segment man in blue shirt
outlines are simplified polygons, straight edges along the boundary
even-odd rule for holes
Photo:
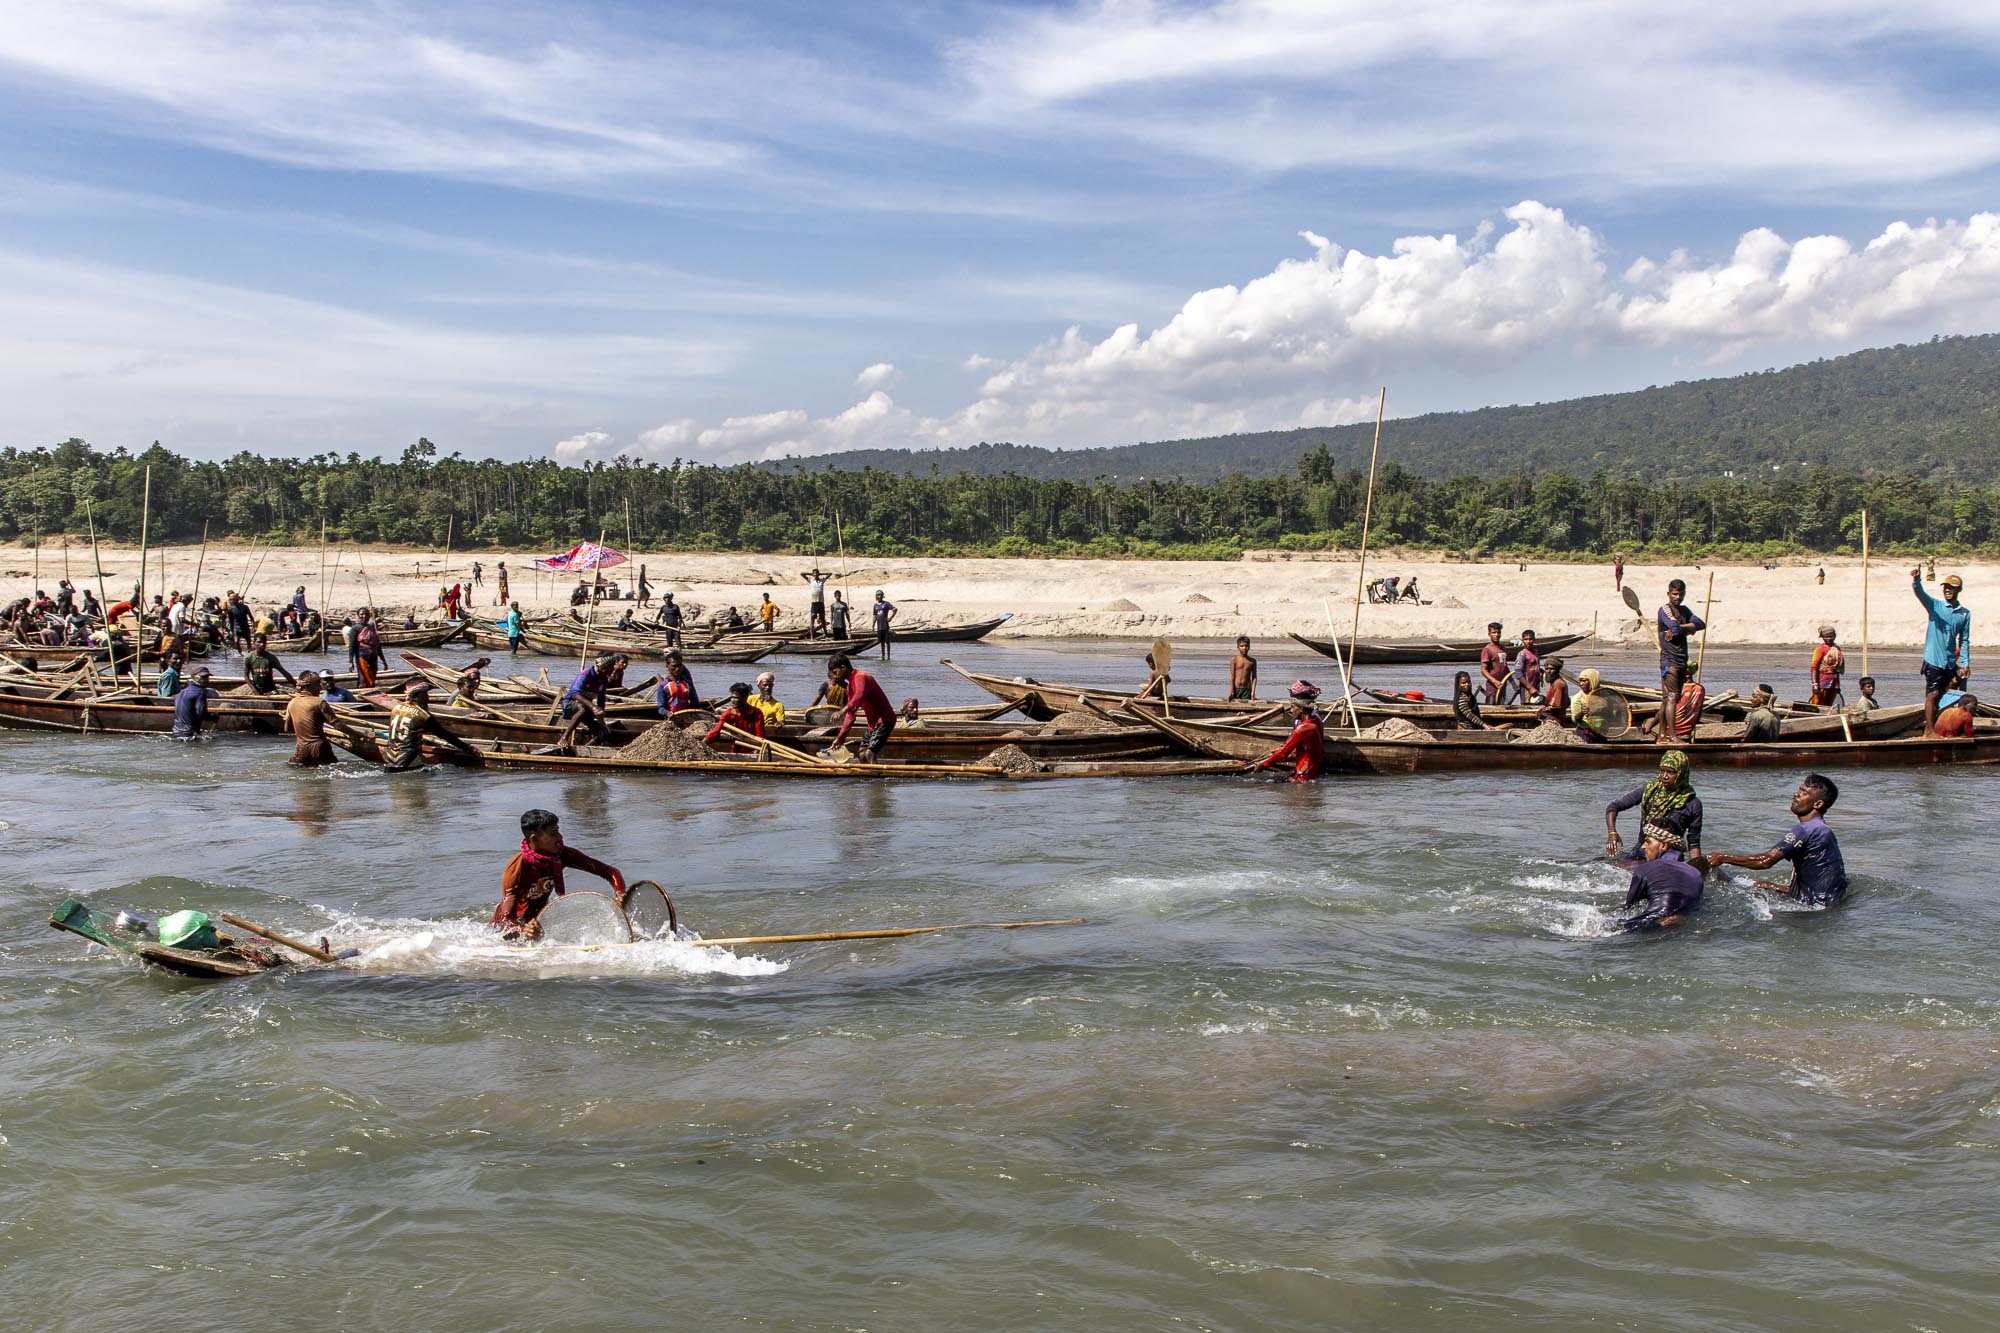
[[[566,725],[556,743],[558,749],[570,746],[579,729],[587,729],[593,740],[601,738],[606,729],[605,704],[611,678],[621,673],[630,660],[621,654],[604,656],[587,665],[575,676],[564,697],[562,712]]]
[[[1970,614],[1957,600],[1963,583],[1957,574],[1948,575],[1941,583],[1942,599],[1931,596],[1923,587],[1921,566],[1911,570],[1915,597],[1926,607],[1928,621],[1922,669],[1925,686],[1925,738],[1933,738],[1942,694],[1953,685],[1963,688],[1969,677]]]
[[[208,704],[210,673],[207,668],[199,668],[191,681],[174,696],[174,720],[172,735],[178,738],[189,739],[199,735],[209,716]]]
[[[1624,930],[1631,931],[1672,925],[1699,904],[1703,887],[1703,873],[1685,860],[1685,843],[1681,835],[1668,827],[1648,824],[1643,830],[1643,861],[1633,868],[1625,906],[1629,908],[1644,901],[1645,911],[1625,921]]]
[[[1769,869],[1782,859],[1793,863],[1793,879],[1788,886],[1758,880],[1759,886],[1794,895],[1799,901],[1817,907],[1827,907],[1840,903],[1849,885],[1837,839],[1823,818],[1837,798],[1837,787],[1831,779],[1816,773],[1805,777],[1791,800],[1790,810],[1799,821],[1771,850],[1756,856],[1713,854],[1706,858],[1708,866],[1724,865],[1756,870]]]

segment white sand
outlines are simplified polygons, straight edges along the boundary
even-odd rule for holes
[[[845,581],[859,626],[878,586],[900,607],[900,624],[958,622],[1014,614],[994,637],[1275,638],[1289,631],[1327,638],[1329,611],[1343,638],[1352,623],[1356,568],[1354,560],[1254,553],[1239,562],[982,559],[851,560]],[[1361,606],[1361,634],[1376,639],[1480,639],[1489,620],[1502,620],[1510,637],[1527,627],[1546,634],[1596,629],[1602,638],[1641,644],[1647,636],[1615,592],[1609,565],[1458,563],[1393,552],[1369,558],[1370,575],[1416,575],[1430,606]],[[1713,572],[1712,642],[1738,645],[1810,643],[1822,622],[1839,626],[1844,644],[1859,645],[1863,595],[1859,559],[1827,559],[1825,586],[1815,583],[1817,561],[1792,559],[1771,570],[1758,565],[1627,566],[1626,577],[1648,612],[1659,606],[1669,577],[1684,577],[1699,613]],[[530,552],[437,553],[390,548],[341,550],[327,602],[342,612],[370,601],[394,613],[432,608],[440,582],[468,581],[475,557],[485,568],[485,583],[472,595],[475,610],[494,615],[496,566],[508,564],[513,596],[528,610],[565,608],[576,577],[535,573]],[[713,612],[734,603],[748,616],[767,590],[783,609],[780,627],[804,622],[808,560],[797,556],[646,554],[606,572],[624,587],[641,561],[657,594],[668,590]],[[1869,566],[1870,642],[1884,647],[1920,644],[1925,621],[1909,589],[1907,563],[1877,560]],[[302,583],[313,605],[320,602],[320,553],[315,547],[271,549],[250,590],[258,606],[284,599]],[[200,578],[203,596],[244,587],[261,554],[245,547],[212,545]],[[178,545],[150,555],[148,597],[165,586],[193,590],[198,548]],[[9,600],[30,591],[35,551],[0,545],[0,595]],[[104,548],[105,584],[114,602],[129,592],[138,565],[135,548]],[[2000,567],[1978,564],[1938,568],[1963,575],[1979,638],[1981,592],[2000,581]],[[88,544],[70,545],[70,577],[80,588],[97,582]],[[40,550],[40,586],[53,591],[64,567],[60,543]]]

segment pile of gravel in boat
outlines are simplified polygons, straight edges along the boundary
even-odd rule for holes
[[[1559,744],[1588,745],[1573,729],[1553,720],[1546,720],[1532,728],[1513,732],[1509,737],[1510,743]]]
[[[1430,734],[1405,718],[1390,717],[1382,722],[1361,730],[1356,738],[1360,740],[1405,740],[1428,741],[1432,739]]]
[[[1040,767],[1039,763],[1016,745],[1005,744],[988,753],[980,762],[984,765],[998,767],[1010,774],[1019,774],[1037,771]]]
[[[1061,713],[1042,725],[1040,734],[1050,735],[1070,733],[1092,733],[1118,729],[1119,724],[1090,712],[1076,710]]]
[[[650,761],[710,762],[718,757],[697,734],[670,721],[664,721],[650,728],[618,751],[619,757]]]

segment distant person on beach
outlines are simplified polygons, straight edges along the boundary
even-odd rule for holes
[[[521,650],[523,641],[523,628],[522,613],[517,601],[509,604],[503,623],[509,646],[510,652],[518,654]]]
[[[558,816],[546,810],[532,809],[521,815],[520,825],[523,836],[520,849],[503,870],[502,896],[489,921],[505,938],[535,938],[539,933],[537,919],[553,898],[565,895],[564,869],[576,869],[609,881],[614,898],[623,903],[627,885],[619,870],[566,845],[561,838]]]
[[[1946,690],[1955,686],[1963,688],[1969,678],[1970,650],[1970,612],[1957,602],[1963,583],[1957,574],[1948,575],[1939,586],[1943,597],[1934,597],[1924,590],[1921,567],[1911,569],[1913,592],[1927,612],[1927,630],[1922,662],[1922,673],[1925,684],[1925,737],[1934,737],[1940,698]]]
[[[808,637],[820,637],[827,634],[826,601],[827,574],[816,566],[800,575],[807,584],[809,592]]]
[[[1502,623],[1497,621],[1487,625],[1488,642],[1480,649],[1479,664],[1488,704],[1497,705],[1503,702],[1507,686],[1509,669],[1508,655],[1502,642]]]
[[[892,624],[898,613],[897,607],[887,599],[882,589],[875,591],[875,599],[870,608],[881,661],[890,661],[893,636]]]
[[[642,609],[648,605],[652,597],[652,586],[648,578],[646,566],[641,564],[637,575],[636,586],[636,598],[638,607]]]
[[[1817,570],[1816,580],[1817,584],[1823,586],[1825,582],[1825,571],[1823,566],[1819,566]]]
[[[1291,686],[1285,707],[1293,722],[1293,729],[1282,744],[1261,758],[1247,762],[1243,768],[1246,773],[1283,766],[1289,762],[1292,767],[1291,782],[1300,783],[1316,780],[1324,770],[1324,727],[1314,707],[1321,691],[1309,682],[1301,680]]]
[[[843,599],[842,593],[837,590],[833,593],[829,611],[829,635],[835,639],[844,639],[849,637],[850,606]]]
[[[1668,744],[1673,738],[1678,698],[1685,680],[1689,661],[1688,640],[1692,634],[1706,628],[1705,622],[1684,605],[1686,586],[1683,580],[1676,578],[1669,582],[1665,602],[1656,613],[1655,630],[1659,642],[1660,660],[1661,699],[1656,714],[1657,743]]]
[[[1685,751],[1671,749],[1662,754],[1656,778],[1623,794],[1605,807],[1606,830],[1605,854],[1613,859],[1636,860],[1643,852],[1639,844],[1622,851],[1615,820],[1620,812],[1638,807],[1642,829],[1654,825],[1680,835],[1689,854],[1698,854],[1702,845],[1703,807],[1692,786],[1690,764]]]
[[[1228,698],[1235,700],[1251,700],[1256,697],[1257,677],[1257,661],[1250,653],[1250,639],[1246,636],[1239,636],[1236,641],[1236,652],[1229,663]]]
[[[768,633],[774,630],[781,610],[768,593],[764,593],[757,611],[757,617],[763,630]]]
[[[1844,672],[1844,652],[1836,645],[1837,629],[1830,625],[1821,625],[1818,631],[1821,642],[1814,649],[1809,673],[1811,681],[1811,703],[1823,707],[1835,705],[1841,694],[1841,678]]]
[[[1622,592],[1622,584],[1625,567],[1624,555],[1620,552],[1614,555],[1614,591]]]
[[[476,588],[481,587],[483,580],[481,562],[475,561],[471,563],[471,587]]]
[[[1633,868],[1624,905],[1628,909],[1643,902],[1646,910],[1625,920],[1623,928],[1627,932],[1671,926],[1698,906],[1703,890],[1703,872],[1687,862],[1685,841],[1679,833],[1660,825],[1645,825],[1640,849],[1643,860]]]
[[[496,565],[496,605],[506,606],[510,604],[509,585],[509,577],[506,564],[503,559]]]
[[[1793,877],[1789,885],[1755,880],[1756,886],[1791,895],[1800,901],[1816,907],[1831,907],[1842,900],[1850,884],[1836,837],[1824,818],[1837,799],[1838,789],[1831,779],[1813,772],[1803,780],[1793,797],[1789,808],[1798,821],[1769,851],[1755,856],[1716,854],[1706,857],[1707,866],[1731,866],[1754,870],[1770,869],[1783,859],[1793,863]]]

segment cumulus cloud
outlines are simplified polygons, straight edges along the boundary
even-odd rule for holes
[[[552,451],[555,457],[564,462],[575,463],[591,458],[601,457],[615,449],[615,439],[610,433],[598,429],[580,433],[557,442]]]
[[[1514,363],[1542,349],[1618,343],[1689,348],[1710,358],[1751,342],[1855,337],[1903,330],[1967,331],[1989,327],[2000,304],[2000,214],[1982,213],[1962,222],[1895,223],[1859,249],[1840,236],[1816,236],[1788,242],[1764,228],[1746,234],[1728,260],[1703,266],[1682,251],[1610,274],[1602,238],[1555,207],[1527,200],[1504,211],[1505,227],[1482,224],[1464,238],[1451,233],[1402,237],[1385,254],[1369,255],[1303,231],[1311,255],[1286,260],[1253,281],[1200,291],[1150,334],[1128,323],[1094,340],[1076,326],[1009,361],[974,355],[963,368],[983,377],[969,403],[936,417],[900,406],[878,387],[845,411],[821,418],[797,408],[736,417],[706,428],[685,420],[643,434],[634,451],[732,460],[815,454],[867,447],[953,447],[988,441],[1077,446],[1364,420],[1374,414],[1372,395],[1328,396],[1330,382],[1364,386],[1394,371],[1432,368],[1472,373]]]
[[[894,364],[886,362],[878,362],[863,369],[856,377],[854,383],[857,388],[871,391],[888,387],[902,378],[902,373]]]

